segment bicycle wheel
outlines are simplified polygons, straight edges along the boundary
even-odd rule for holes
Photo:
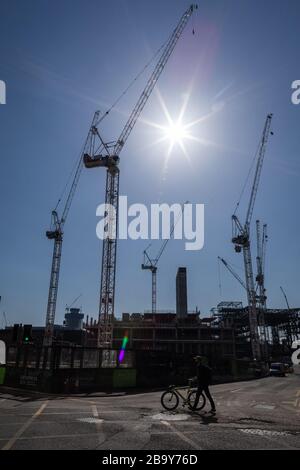
[[[196,396],[197,391],[195,390],[190,392],[187,398],[188,405],[191,410],[200,410],[203,409],[206,403],[206,399],[203,393],[200,394],[199,401],[197,406],[196,409],[194,409],[194,407]]]
[[[164,408],[169,411],[174,410],[176,409],[179,403],[179,399],[176,393],[168,390],[163,393],[161,397],[161,403]]]

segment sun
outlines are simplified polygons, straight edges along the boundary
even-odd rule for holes
[[[192,94],[192,84],[188,91],[182,95],[183,99],[183,102],[178,115],[176,117],[172,118],[165,102],[158,88],[156,88],[157,97],[165,118],[165,124],[161,124],[142,118],[141,121],[150,126],[158,130],[159,134],[158,138],[152,142],[150,146],[155,146],[163,142],[167,142],[167,149],[164,158],[164,169],[168,167],[168,162],[174,149],[178,155],[178,149],[180,150],[186,159],[188,164],[192,166],[192,161],[189,154],[187,146],[189,141],[197,142],[205,146],[215,146],[215,143],[202,137],[196,136],[192,133],[192,128],[208,119],[217,112],[217,110],[211,111],[192,121],[187,122],[184,118],[187,107]]]
[[[166,139],[168,139],[170,143],[173,147],[175,144],[182,144],[184,139],[188,137],[188,133],[185,127],[182,123],[177,121],[178,122],[172,122],[166,127],[164,127],[163,132],[165,135]]]

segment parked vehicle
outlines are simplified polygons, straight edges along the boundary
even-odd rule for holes
[[[285,373],[293,373],[294,371],[293,365],[289,363],[285,363],[284,365],[285,369]]]
[[[271,363],[270,368],[270,376],[285,377],[285,367],[284,363],[279,363],[280,362],[276,363]]]

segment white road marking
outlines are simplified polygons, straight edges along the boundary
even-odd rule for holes
[[[181,439],[182,440],[188,443],[193,449],[202,450],[200,446],[194,441],[189,438],[183,433],[172,426],[169,422],[165,421],[161,421],[161,423],[168,427],[172,430],[174,434],[178,435]]]
[[[255,408],[270,410],[272,410],[276,407],[274,405],[258,404],[253,407]]]
[[[290,435],[290,433],[285,431],[278,431],[266,430],[254,428],[241,428],[238,430],[246,434],[248,434],[262,436],[286,436]]]
[[[25,422],[17,432],[6,444],[2,449],[3,450],[10,450],[15,443],[31,424],[38,416],[40,416],[43,411],[47,405],[48,403],[48,399],[46,402],[42,404],[38,410],[31,416],[29,420]]]
[[[99,445],[103,443],[106,439],[106,437],[104,433],[102,428],[102,424],[104,420],[100,420],[98,410],[96,405],[92,405],[92,410],[93,416],[96,421],[95,421],[97,433],[98,435],[98,441]]]
[[[268,440],[273,444],[279,440],[275,438],[279,438],[283,436],[285,437],[290,436],[296,434],[285,431],[274,431],[270,430],[254,429],[247,429],[243,428],[245,429],[239,429],[239,431],[246,433],[244,434],[260,436]],[[299,450],[299,447],[295,447],[290,445],[285,441],[282,439],[280,439],[280,446],[277,448],[280,449],[283,447],[293,450]]]
[[[163,413],[159,413],[157,414],[152,416],[152,419],[158,420],[171,421],[181,421],[188,420],[190,416],[187,414],[174,413],[174,414]]]
[[[101,424],[103,421],[103,419],[101,419],[94,417],[89,417],[85,418],[78,418],[77,421],[86,423],[95,424]]]

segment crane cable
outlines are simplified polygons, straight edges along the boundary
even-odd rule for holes
[[[222,292],[221,277],[220,261],[219,256],[218,258],[218,277],[219,285],[219,289],[220,299],[222,296]]]
[[[64,196],[72,178],[77,169],[82,162],[82,155],[85,145],[85,143],[84,143],[81,150],[79,155],[79,159],[77,158],[68,177],[60,196],[54,210],[57,211],[58,208]]]
[[[176,28],[175,28],[164,43],[162,44],[149,61],[129,84],[125,89],[119,96],[106,112],[102,114],[102,115],[96,124],[96,126],[113,110],[122,98],[126,95],[129,90],[147,69],[162,50],[166,45],[169,41],[173,34]],[[193,23],[192,32],[193,36],[195,34],[195,30],[194,17],[192,19]]]
[[[157,56],[165,46],[169,40],[171,36],[171,34],[168,38],[160,47],[155,53],[150,60],[140,71],[124,90],[119,96],[113,103],[106,112],[101,115],[96,125],[97,125],[113,110],[122,98],[126,95],[129,90],[135,83],[151,64]]]

